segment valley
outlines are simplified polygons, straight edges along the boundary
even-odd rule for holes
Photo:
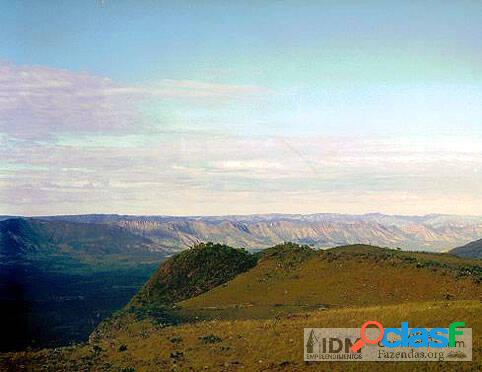
[[[114,226],[90,224],[78,224],[60,221],[56,222],[21,218],[13,218],[0,221],[0,301],[1,325],[4,336],[0,341],[0,351],[23,350],[27,347],[41,347],[67,345],[73,342],[84,341],[100,321],[127,303],[155,270],[167,253],[149,240],[132,234]]]

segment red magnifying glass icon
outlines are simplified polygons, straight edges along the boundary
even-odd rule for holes
[[[379,322],[375,321],[367,321],[361,326],[360,331],[360,338],[351,348],[352,352],[356,352],[365,344],[375,344],[379,342],[380,342],[383,337],[384,333],[384,329],[383,327]],[[377,338],[372,340],[373,339],[369,339],[365,336],[365,332],[366,328],[370,325],[374,325],[378,328],[380,332]]]

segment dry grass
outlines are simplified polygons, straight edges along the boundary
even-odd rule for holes
[[[292,371],[305,370],[344,371],[365,369],[370,371],[393,370],[433,371],[440,370],[481,370],[481,358],[482,304],[478,301],[443,301],[327,310],[298,314],[277,320],[207,321],[157,329],[148,322],[133,323],[126,329],[116,331],[115,338],[102,340],[99,344],[60,350],[56,355],[52,350],[33,353],[17,353],[8,356],[9,365],[23,365],[28,370],[80,370],[84,368],[94,371],[133,371],[169,371],[207,370],[216,371],[246,370],[251,371],[275,370]],[[465,321],[467,327],[472,327],[474,335],[474,362],[380,363],[315,362],[303,363],[303,327],[357,327],[367,319],[377,319],[387,326],[398,326],[401,321],[409,321],[410,326],[445,327],[452,321]],[[125,351],[121,351],[121,345],[125,345]],[[4,369],[9,367],[4,360]],[[102,351],[92,351],[100,347]]]
[[[239,275],[233,280],[206,293],[179,303],[181,315],[186,319],[248,319],[271,318],[279,315],[301,311],[310,311],[322,307],[368,306],[375,304],[391,304],[450,299],[454,300],[475,299],[482,299],[482,287],[473,277],[458,275],[467,264],[464,260],[444,255],[393,253],[393,256],[384,256],[388,250],[376,250],[365,255],[367,247],[360,246],[359,250],[345,254],[349,249],[333,249],[343,254],[318,254],[288,269],[283,266],[283,262],[275,259],[261,260],[256,267],[245,273]]]

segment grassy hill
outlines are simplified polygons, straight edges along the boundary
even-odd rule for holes
[[[316,251],[312,248],[291,243],[284,243],[255,254],[223,245],[209,243],[196,246],[165,261],[128,306],[137,310],[168,307],[172,314],[184,321],[203,319],[265,318],[279,314],[325,308],[439,300],[458,300],[482,298],[481,280],[482,276],[482,261],[462,259],[452,255],[402,251],[363,245],[348,246]]]
[[[201,295],[178,303],[182,315],[188,319],[235,319],[264,318],[279,314],[323,308],[354,306],[369,306],[375,304],[390,304],[436,300],[482,299],[482,289],[480,282],[482,275],[482,262],[461,259],[449,255],[405,252],[360,245],[334,248],[324,251],[313,251],[307,247],[294,249],[288,246],[281,245],[261,253],[257,266],[226,284]]]
[[[480,315],[482,311],[482,261],[468,260],[445,254],[413,253],[362,245],[349,246],[317,251],[305,246],[286,243],[256,254],[212,244],[205,244],[168,259],[123,311],[100,326],[87,344],[55,351],[47,350],[31,353],[3,355],[4,366],[22,363],[34,369],[41,364],[52,369],[84,369],[113,371],[190,370],[284,370],[288,371],[320,369],[320,363],[303,363],[302,358],[302,328],[307,327],[356,327],[368,319],[377,319],[387,326],[395,326],[406,320],[413,326],[445,326],[452,321],[461,320],[474,329],[474,363],[460,365],[461,370],[480,368],[482,323]],[[390,369],[418,370],[422,367],[428,370],[442,370],[443,364],[395,363]],[[337,363],[322,365],[330,370],[356,370],[357,364]],[[387,364],[363,364],[371,370],[387,369]],[[177,319],[171,323],[165,318],[166,310]],[[162,311],[146,311],[155,308]]]
[[[482,259],[482,239],[475,241],[467,244],[463,246],[450,250],[449,253],[460,257],[473,258]]]
[[[196,296],[232,279],[237,275],[248,270],[256,264],[256,257],[241,249],[235,249],[225,245],[209,243],[201,243],[168,259],[163,263],[146,284],[134,298],[130,305],[140,306],[144,305],[173,303],[188,298]]]

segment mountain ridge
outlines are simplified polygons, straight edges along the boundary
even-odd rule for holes
[[[110,255],[133,255],[137,256],[155,254],[163,254],[167,253],[162,247],[145,237],[130,233],[121,227],[114,225],[87,223],[77,223],[60,220],[49,220],[16,217],[0,221],[0,253],[9,256],[21,256],[41,254],[60,254],[82,259],[84,255],[87,259],[94,257],[101,259]]]
[[[375,213],[356,215],[325,213],[304,215],[298,214],[276,214],[265,214],[230,216],[196,216],[190,217],[162,216],[103,215],[100,214],[42,217],[49,220],[65,220],[74,222],[110,224],[120,226],[131,232],[148,238],[174,252],[190,247],[200,242],[210,241],[250,249],[263,249],[288,241],[310,245],[316,248],[327,248],[339,245],[356,244],[368,244],[393,248],[399,247],[406,250],[426,250],[439,252],[448,250],[479,238],[482,234],[482,217],[433,214],[422,216],[404,216]]]

